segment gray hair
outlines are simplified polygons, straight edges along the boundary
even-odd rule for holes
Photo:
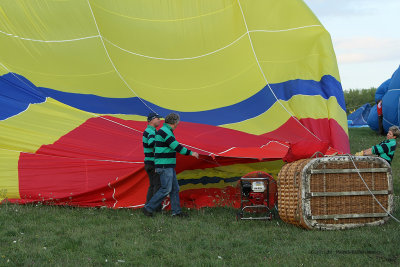
[[[391,131],[394,137],[398,138],[400,135],[400,131],[398,126],[391,126],[389,129],[389,131]]]
[[[165,123],[173,125],[179,123],[180,119],[180,116],[178,114],[174,113],[172,113],[168,114],[165,118]]]

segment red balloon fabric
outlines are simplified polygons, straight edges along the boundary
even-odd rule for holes
[[[127,121],[113,117],[105,116],[90,119],[52,144],[43,146],[35,153],[21,153],[19,161],[19,178],[20,199],[11,199],[10,201],[20,203],[41,202],[46,204],[97,207],[103,206],[114,208],[126,207],[137,208],[144,205],[148,184],[148,180],[143,161],[142,132],[147,126],[147,122],[137,121]],[[184,122],[181,122],[175,132],[177,138],[183,145],[200,154],[200,160],[178,154],[176,171],[179,173],[190,171],[216,169],[237,164],[247,164],[285,159],[289,161],[311,156],[315,151],[327,152],[328,142],[302,141],[292,144],[263,135],[259,136],[215,126]],[[182,204],[188,207],[199,207],[221,205],[230,205],[237,206],[238,197],[235,182],[246,173],[244,169],[242,174],[227,178],[203,176],[199,178],[180,180],[182,185],[191,184],[191,187],[183,188],[180,193]],[[293,141],[303,138],[299,131],[297,135],[290,135]],[[288,136],[282,134],[281,139],[288,140]],[[213,186],[224,182],[226,186]],[[276,138],[273,132],[268,135]]]

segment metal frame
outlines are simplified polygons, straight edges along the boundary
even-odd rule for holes
[[[314,169],[310,170],[310,173],[313,174],[324,174],[343,173],[359,173],[357,172],[364,173],[369,173],[382,172],[386,172],[390,169],[388,168],[365,168],[361,169],[357,169],[359,170],[353,169]]]
[[[325,174],[338,173],[358,173],[356,169],[315,169],[319,164],[326,162],[347,162],[350,160],[348,156],[334,156],[332,157],[317,158],[310,161],[303,169],[299,176],[299,187],[301,188],[302,208],[302,215],[306,224],[309,228],[329,230],[354,228],[366,225],[380,225],[387,221],[389,218],[388,214],[384,213],[352,214],[313,215],[311,208],[311,197],[323,197],[346,196],[370,195],[369,191],[330,192],[311,192],[310,178],[314,174],[324,174],[325,179]],[[378,157],[366,156],[361,157],[354,157],[354,162],[373,162],[387,167],[381,168],[377,168],[357,169],[361,173],[369,173],[386,172],[387,176],[388,190],[371,190],[374,195],[388,195],[388,201],[382,204],[387,207],[388,212],[391,213],[393,209],[393,185],[391,169],[390,165],[384,160]],[[345,218],[382,218],[373,222],[348,224],[334,224],[324,223],[316,220],[331,219],[342,219]]]
[[[240,189],[241,205],[240,210],[237,214],[237,220],[271,220],[272,218],[272,213],[269,207],[265,205],[242,205],[246,202],[250,202],[251,201],[247,199],[243,199],[242,185],[240,185]],[[244,212],[246,209],[250,209],[253,208],[265,208],[266,210],[266,216],[254,217],[250,216],[248,217],[244,217]],[[260,181],[267,181],[266,191],[267,193],[267,199],[269,203],[269,179],[268,177],[262,178],[259,177],[255,178],[243,177],[239,179],[239,182],[242,183],[242,181],[255,181],[253,180]]]
[[[355,218],[369,218],[384,217],[388,215],[385,213],[368,213],[366,214],[337,214],[325,215],[321,215],[312,216],[309,219],[317,220],[315,219],[336,219]]]
[[[317,197],[321,197],[340,196],[355,196],[370,195],[370,192],[368,191],[349,191],[347,192],[316,192],[306,193],[306,198]],[[390,193],[389,190],[381,190],[377,191],[370,191],[375,195],[386,195]]]

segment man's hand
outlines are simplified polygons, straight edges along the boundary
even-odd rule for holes
[[[199,158],[199,154],[196,152],[192,152],[192,156],[196,158],[197,160]]]
[[[369,149],[363,150],[363,156],[366,156],[373,155],[372,150],[372,148],[367,148]]]

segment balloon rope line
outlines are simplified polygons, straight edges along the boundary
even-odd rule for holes
[[[70,39],[56,40],[48,40],[36,39],[15,35],[11,33],[5,32],[0,30],[0,33],[5,35],[9,37],[15,38],[27,41],[39,42],[48,43],[56,43],[71,42],[89,39],[96,38],[100,37],[100,35],[96,35],[80,37]],[[230,46],[246,35],[248,33],[244,33],[242,36],[237,39],[226,46],[218,49],[214,51],[198,56],[191,57],[185,58],[161,58],[150,56],[140,54],[121,48],[112,42],[103,37],[106,41],[118,48],[129,53],[144,57],[153,59],[168,60],[180,60],[193,59],[203,57],[208,55],[213,54]],[[291,28],[276,30],[252,30],[248,32],[266,32],[270,33],[283,32],[301,29],[313,27],[323,27],[320,25],[307,25]]]
[[[298,120],[281,102],[277,97],[273,90],[272,89],[261,66],[258,59],[257,55],[254,48],[253,44],[248,27],[242,8],[240,2],[240,0],[237,0],[239,6],[241,11],[242,16],[247,32],[252,50],[257,63],[260,70],[266,83],[272,94],[273,94],[277,101],[288,114],[305,129],[313,136],[320,141],[322,140],[313,133]]]
[[[100,159],[91,159],[83,158],[71,157],[61,156],[45,154],[30,152],[28,152],[16,150],[1,148],[0,149],[1,150],[12,152],[27,154],[32,155],[37,155],[41,156],[57,158],[61,158],[73,160],[86,161],[108,162],[119,163],[138,164],[144,164],[143,160],[142,162],[125,161]]]
[[[264,148],[262,147],[267,146],[271,143],[274,142],[274,143],[278,143],[278,144],[286,147],[289,148],[289,146],[281,143],[278,141],[273,140],[271,141],[270,141],[267,143],[261,146],[260,148]]]
[[[137,208],[145,206],[145,204],[141,204],[137,205],[124,207],[118,207],[119,209],[130,208]]]
[[[315,155],[315,158],[318,158],[318,156],[324,157],[324,154],[322,152],[318,151],[316,151],[310,158],[310,159],[314,158]]]
[[[212,157],[213,161],[212,161],[205,159],[199,157],[200,160],[213,164],[214,164],[220,167],[223,166],[214,158],[216,157]]]
[[[176,61],[191,60],[200,58],[205,57],[209,55],[211,55],[223,50],[231,46],[240,40],[250,32],[265,32],[272,33],[289,31],[313,27],[323,27],[320,25],[308,25],[299,27],[280,30],[255,30],[247,31],[240,36],[236,39],[228,44],[220,48],[210,52],[196,56],[191,57],[175,58],[170,58],[158,57],[150,56],[134,52],[121,47],[104,37],[102,37],[105,41],[117,48],[127,53],[134,55],[151,59],[169,61]]]
[[[351,160],[353,164],[353,165],[357,172],[360,178],[366,187],[367,189],[374,199],[385,212],[388,215],[393,218],[396,222],[400,223],[400,220],[395,217],[391,214],[390,213],[381,203],[376,197],[373,193],[368,186],[368,185],[363,178],[360,172],[355,163],[352,155],[348,154],[346,154]]]
[[[116,122],[110,119],[108,119],[101,116],[103,115],[99,115],[89,112],[87,112],[95,116],[103,119],[110,122],[117,124],[121,126],[129,129],[136,132],[141,133],[143,132],[141,131],[136,129],[121,123]],[[188,147],[193,148],[200,151],[207,153],[211,156],[217,154],[212,153],[212,152],[189,145],[182,143],[181,144]]]
[[[116,188],[111,186],[111,182],[109,182],[108,185],[112,190],[113,188],[113,192],[112,197],[115,201],[114,205],[113,206],[114,209],[117,203],[118,202],[116,198],[115,199]],[[115,181],[116,183],[118,179],[118,176]]]
[[[90,9],[92,16],[98,32],[102,44],[106,54],[111,64],[115,71],[123,82],[130,90],[147,108],[156,113],[151,107],[144,102],[142,98],[139,97],[136,93],[130,86],[120,73],[116,67],[113,61],[110,56],[108,51],[106,47],[102,36],[100,31],[94,14],[89,0],[87,0],[88,5]]]
[[[98,35],[89,36],[83,37],[70,39],[60,40],[45,40],[35,39],[23,37],[9,33],[5,32],[0,30],[0,34],[1,33],[7,36],[23,40],[36,42],[51,43],[57,43],[70,42],[82,40],[96,38],[101,36]]]
[[[397,126],[397,125],[389,121],[383,117],[383,120],[387,122],[389,124],[391,125],[389,126]]]

